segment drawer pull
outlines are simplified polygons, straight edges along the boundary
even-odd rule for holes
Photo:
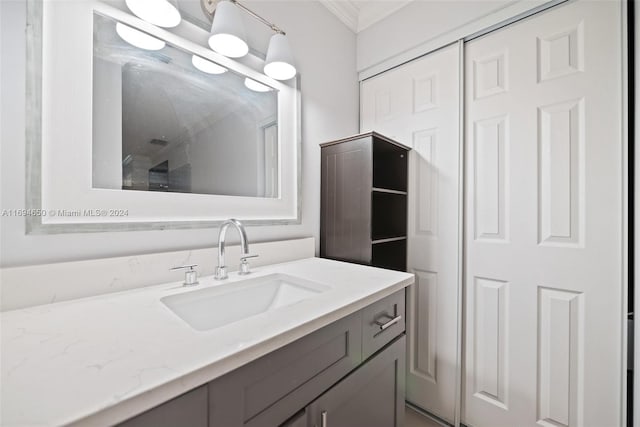
[[[392,317],[385,314],[385,315],[382,316],[388,319],[390,319],[385,322],[381,322],[380,320],[376,320],[373,322],[379,326],[381,331],[385,330],[391,326],[399,322],[402,318],[401,314],[397,316],[392,318]]]
[[[321,414],[321,427],[327,427],[327,411],[322,411]]]

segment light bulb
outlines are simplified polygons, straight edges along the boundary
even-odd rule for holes
[[[205,73],[212,74],[221,74],[226,73],[227,69],[221,66],[201,57],[196,55],[192,55],[192,63],[194,67],[201,71]]]
[[[279,80],[287,80],[293,78],[297,73],[296,68],[290,64],[283,62],[272,62],[264,66],[264,70],[265,74],[274,79]]]
[[[298,73],[294,65],[293,57],[287,37],[281,33],[277,33],[271,37],[265,62],[264,71],[269,77],[278,80],[287,80],[292,78]]]
[[[169,28],[177,26],[181,20],[181,16],[177,7],[174,3],[167,0],[125,0],[128,7],[135,15],[144,20],[157,26]]]
[[[141,49],[154,51],[162,49],[167,45],[163,40],[158,39],[143,32],[126,25],[119,22],[116,25],[116,32],[123,40],[132,45]]]
[[[236,58],[244,56],[248,53],[249,49],[246,39],[245,32],[239,10],[235,5],[228,1],[222,1],[217,5],[211,29],[211,35],[208,41],[210,47],[216,52],[228,57]]]
[[[244,83],[246,87],[253,91],[258,92],[267,92],[272,90],[272,88],[249,78],[245,78]]]

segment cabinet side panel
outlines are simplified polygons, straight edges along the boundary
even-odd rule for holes
[[[371,189],[372,185],[371,144],[371,137],[367,137],[329,146],[322,148],[321,230],[321,256],[329,258],[362,263],[369,263],[371,259]]]

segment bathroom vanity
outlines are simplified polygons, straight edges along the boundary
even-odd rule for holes
[[[404,379],[405,339],[404,335],[405,291],[401,290],[238,369],[121,424],[122,427],[170,427],[178,425],[194,427],[217,426],[231,427],[258,426],[343,426],[394,427],[403,425],[404,409]]]
[[[405,314],[405,288],[415,280],[411,274],[317,258],[257,268],[249,277],[231,273],[226,281],[215,281],[210,277],[201,278],[199,287],[186,288],[175,283],[2,313],[2,320],[2,425],[89,425],[217,427],[402,426],[404,414]],[[225,304],[239,317],[229,322],[228,316],[209,315],[208,308],[225,311]],[[243,304],[232,303],[236,295],[242,298]],[[269,297],[268,307],[257,303]]]

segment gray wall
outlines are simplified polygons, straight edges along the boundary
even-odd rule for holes
[[[356,36],[317,1],[284,1],[247,1],[247,5],[286,30],[289,36],[301,77],[302,105],[302,221],[301,225],[258,227],[249,227],[248,234],[250,241],[265,241],[319,235],[320,172],[319,143],[355,133],[358,129],[358,88],[356,70]],[[25,235],[25,222],[23,217],[1,216],[0,221],[0,263],[2,267],[157,252],[182,249],[210,247],[215,245],[217,230],[212,229],[46,235]],[[0,201],[2,209],[19,209],[25,207],[25,31],[26,13],[24,0],[2,0],[0,4],[0,50],[3,54],[0,69]],[[265,52],[267,45],[269,32],[248,18],[251,47]]]

